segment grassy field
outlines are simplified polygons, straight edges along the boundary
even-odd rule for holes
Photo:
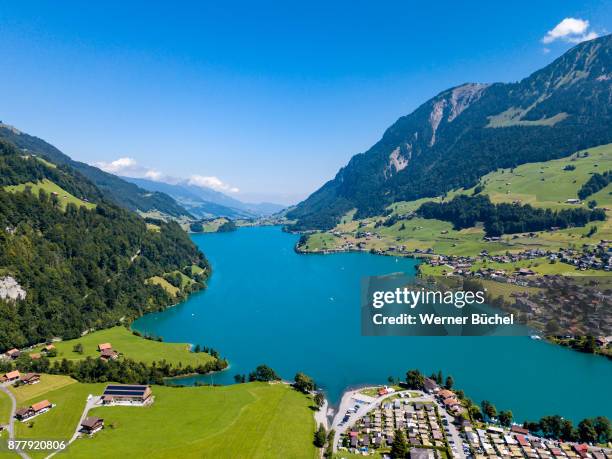
[[[66,376],[48,375],[42,375],[41,382],[35,385],[15,388],[11,388],[12,392],[16,395],[18,408],[26,407],[43,400],[48,400],[55,405],[51,410],[23,423],[16,421],[16,438],[23,439],[68,440],[74,432],[86,403],[87,398],[90,394],[95,395],[101,393],[106,384],[81,384]],[[31,458],[41,458],[47,456],[49,452],[29,452]]]
[[[228,222],[227,218],[223,217],[208,221],[203,224],[203,232],[207,233],[216,232],[217,232],[220,226]]]
[[[114,349],[126,357],[149,364],[155,361],[165,360],[176,365],[180,362],[184,366],[188,365],[197,366],[213,359],[209,354],[189,352],[189,345],[184,343],[168,343],[149,340],[134,335],[124,327],[120,326],[90,333],[80,338],[54,343],[58,352],[58,356],[50,360],[60,359],[77,360],[83,359],[88,356],[96,358],[100,355],[97,350],[98,344],[110,342]],[[83,347],[83,355],[72,350],[77,343],[81,343]],[[32,352],[40,352],[42,348]]]
[[[94,409],[91,414],[105,419],[106,428],[92,438],[78,439],[63,456],[69,458],[87,458],[146,457],[150,459],[173,458],[298,458],[310,459],[318,457],[312,442],[315,426],[310,399],[283,384],[250,383],[215,388],[205,387],[183,388],[154,387],[155,403],[148,408],[126,407],[103,407]]]
[[[390,247],[404,245],[408,251],[432,249],[436,254],[461,255],[476,255],[485,249],[491,254],[514,253],[530,249],[556,250],[562,247],[579,247],[583,244],[596,244],[602,239],[612,239],[612,210],[607,211],[608,219],[603,222],[596,222],[585,227],[571,228],[562,230],[537,232],[534,236],[520,235],[505,235],[500,242],[487,242],[483,240],[484,232],[480,226],[457,231],[447,222],[431,219],[414,218],[397,222],[389,227],[375,225],[386,220],[383,216],[354,220],[354,209],[343,217],[338,225],[331,232],[322,232],[311,234],[303,248],[308,251],[338,250],[343,244],[363,242],[366,250],[384,250]],[[536,207],[557,209],[573,208],[578,205],[565,203],[567,199],[576,198],[578,191],[594,172],[602,172],[612,169],[612,144],[588,149],[588,156],[582,151],[561,159],[546,162],[526,164],[515,168],[495,171],[483,177],[480,182],[484,187],[482,194],[489,195],[492,201],[497,203],[518,201],[522,204],[530,204]],[[390,215],[405,215],[415,211],[425,201],[441,201],[441,198],[425,198],[414,201],[393,203],[389,208]],[[612,184],[587,199],[596,201],[599,207],[612,208]],[[574,268],[566,265],[551,265],[535,270],[544,273],[567,271],[575,273]],[[466,190],[460,189],[447,194],[445,199],[449,200],[459,194],[473,194],[473,189]],[[371,237],[356,239],[356,231],[373,233]],[[598,230],[589,237],[585,236],[592,226]]]
[[[35,183],[31,182],[13,186],[7,186],[3,188],[9,192],[23,192],[26,187],[30,187],[33,194],[37,196],[41,188],[49,194],[57,193],[58,198],[62,209],[65,209],[68,203],[75,204],[77,207],[84,206],[89,209],[95,208],[95,204],[83,201],[64,190],[53,182],[47,179],[43,179],[43,181]]]
[[[176,287],[171,284],[161,276],[154,276],[147,279],[146,282],[148,284],[152,284],[161,286],[171,297],[176,297],[181,290],[177,287]]]
[[[558,160],[526,164],[517,167],[513,170],[503,169],[485,175],[479,182],[484,185],[483,194],[488,194],[493,202],[510,202],[519,201],[523,204],[530,204],[535,207],[540,207],[557,209],[577,207],[575,204],[566,204],[566,199],[577,198],[577,192],[593,173],[602,173],[612,168],[612,145],[606,145],[588,149]],[[608,187],[587,200],[595,199],[600,206],[612,206],[612,197],[609,193],[612,187]],[[563,170],[568,166],[576,168],[573,170]],[[465,192],[470,195],[474,189],[470,189]],[[588,156],[584,158],[584,152],[588,152]]]
[[[11,406],[12,406],[10,398],[4,392],[0,392],[0,425],[8,424],[10,416]]]
[[[43,374],[39,383],[32,385],[28,385],[10,388],[11,392],[15,395],[17,401],[18,407],[28,406],[27,401],[40,398],[46,393],[57,390],[69,385],[76,383],[77,382],[68,376],[58,375],[51,375]]]

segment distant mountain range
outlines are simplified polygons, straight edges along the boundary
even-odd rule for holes
[[[187,183],[171,184],[139,178],[122,177],[127,181],[137,185],[141,188],[149,191],[165,193],[173,198],[191,214],[199,218],[217,217],[240,218],[253,218],[272,215],[282,210],[286,206],[270,203],[245,203],[212,189],[191,185]]]
[[[0,139],[5,139],[21,149],[33,154],[45,157],[57,165],[67,165],[78,171],[94,183],[106,198],[129,210],[146,212],[157,211],[171,217],[187,217],[206,218],[210,217],[253,218],[270,215],[281,210],[286,206],[269,203],[249,204],[239,201],[214,190],[185,184],[174,185],[142,179],[119,177],[83,162],[75,161],[55,147],[42,139],[22,132],[12,126],[0,122]]]
[[[380,214],[391,203],[441,195],[451,190],[475,185],[482,176],[499,168],[510,168],[525,163],[555,159],[581,149],[612,142],[612,36],[608,35],[576,46],[549,65],[519,82],[486,84],[470,83],[446,90],[423,104],[412,113],[397,120],[384,134],[381,140],[364,153],[356,155],[335,177],[288,213],[287,217],[298,220],[293,229],[325,229],[333,227],[346,212],[357,208],[356,218]]]

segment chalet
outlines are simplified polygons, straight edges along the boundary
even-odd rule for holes
[[[440,390],[438,394],[442,399],[445,399],[450,398],[455,396],[455,395],[452,391],[445,389],[441,390]]]
[[[118,352],[111,349],[105,349],[101,351],[100,358],[101,359],[107,361],[112,360],[116,360],[119,356]]]
[[[16,411],[15,418],[22,422],[33,417],[46,412],[50,410],[54,406],[47,399],[42,401],[34,404],[27,408],[23,408]]]
[[[102,403],[106,405],[112,404],[133,405],[143,405],[152,403],[152,392],[150,387],[145,385],[108,385],[105,390],[102,396]]]
[[[43,348],[42,352],[47,353],[48,353],[55,350],[56,348],[54,344],[48,344]]]
[[[28,385],[31,385],[36,384],[40,382],[40,374],[34,373],[27,373],[27,374],[22,377],[21,376],[21,380],[24,384]]]
[[[17,370],[6,373],[1,377],[0,378],[0,382],[8,382],[8,383],[12,382],[17,381],[21,378],[21,373]]]
[[[24,421],[32,417],[34,414],[31,408],[22,408],[15,411],[15,418],[20,421]]]
[[[104,420],[100,418],[96,417],[88,417],[81,422],[81,427],[80,431],[85,434],[92,435],[104,428]]]
[[[14,348],[12,349],[11,349],[5,353],[6,357],[7,357],[14,360],[18,358],[21,354],[21,353],[18,349]]]
[[[109,343],[103,343],[98,345],[98,351],[103,352],[101,351],[108,350],[112,350],[112,345]]]
[[[39,353],[32,353],[28,356],[33,360],[38,360],[42,358],[41,354]]]

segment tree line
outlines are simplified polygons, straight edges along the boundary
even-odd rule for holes
[[[592,174],[588,181],[584,184],[582,186],[578,192],[578,197],[583,200],[592,195],[596,193],[607,186],[608,184],[612,182],[612,170],[608,170],[602,174],[596,173]]]
[[[178,364],[174,365],[164,360],[150,364],[139,362],[129,358],[105,361],[90,357],[76,361],[64,359],[51,362],[46,356],[33,360],[27,355],[23,355],[14,362],[0,362],[0,369],[3,373],[16,369],[22,372],[29,372],[68,375],[82,383],[109,382],[114,382],[126,384],[151,384],[164,385],[167,378],[197,373],[204,374],[225,369],[229,365],[225,359],[216,359],[197,366]]]
[[[601,209],[586,209],[580,208],[557,210],[535,208],[529,205],[511,204],[506,203],[492,204],[488,196],[470,196],[460,195],[447,202],[427,202],[421,205],[417,211],[418,216],[428,219],[437,219],[451,222],[455,229],[463,229],[473,227],[479,222],[483,222],[485,233],[489,236],[499,236],[507,234],[548,230],[554,227],[563,228],[578,226],[583,226],[592,221],[602,221],[606,219],[605,211]]]

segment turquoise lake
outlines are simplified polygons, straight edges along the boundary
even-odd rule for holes
[[[440,370],[454,377],[456,386],[476,401],[490,400],[500,409],[511,409],[517,420],[536,419],[544,415],[558,414],[576,421],[586,417],[605,415],[612,417],[612,398],[609,392],[612,379],[612,364],[606,358],[583,354],[525,337],[361,337],[359,293],[361,277],[401,272],[414,275],[416,261],[361,253],[349,253],[329,255],[298,255],[292,250],[298,236],[282,232],[279,227],[254,227],[227,233],[195,235],[193,239],[214,266],[207,290],[193,295],[184,303],[160,313],[150,314],[135,322],[134,329],[164,337],[164,341],[197,343],[215,348],[231,362],[229,370],[210,376],[199,376],[200,381],[231,385],[235,374],[247,374],[258,365],[264,363],[272,367],[285,379],[292,379],[297,371],[302,371],[313,377],[324,390],[332,403],[337,403],[344,389],[362,384],[385,383],[388,376],[403,377],[408,369],[417,368],[427,374]],[[196,378],[187,378],[183,383],[193,383]]]

